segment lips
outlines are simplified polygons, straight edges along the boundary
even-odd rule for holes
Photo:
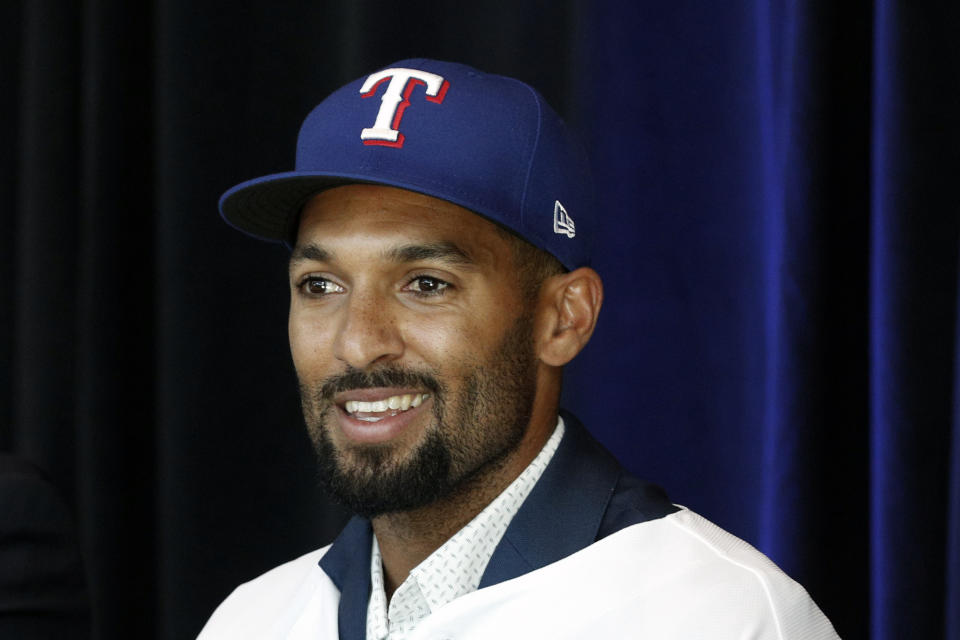
[[[412,394],[393,395],[383,399],[373,401],[351,400],[344,402],[343,407],[347,414],[358,419],[370,422],[375,422],[419,406],[431,396],[426,393],[416,393]]]
[[[338,394],[334,400],[337,407],[337,416],[341,432],[351,441],[370,444],[383,443],[398,437],[414,423],[420,415],[426,412],[432,398],[432,393],[405,389],[359,389]]]

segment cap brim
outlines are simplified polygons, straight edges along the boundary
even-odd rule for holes
[[[230,225],[248,234],[264,240],[292,243],[296,231],[295,226],[301,209],[314,194],[341,185],[355,183],[371,183],[369,177],[354,176],[316,172],[293,171],[264,176],[238,184],[224,193],[219,202],[219,209],[222,217]]]

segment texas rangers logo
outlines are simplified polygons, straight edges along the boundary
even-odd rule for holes
[[[442,76],[420,70],[404,68],[391,68],[370,75],[360,88],[360,94],[364,99],[375,95],[380,85],[389,81],[381,99],[381,105],[373,127],[365,128],[361,131],[361,138],[366,145],[379,145],[399,148],[403,146],[404,136],[398,129],[405,110],[410,106],[410,97],[415,87],[419,85],[425,86],[426,100],[438,104],[443,102],[449,83]]]

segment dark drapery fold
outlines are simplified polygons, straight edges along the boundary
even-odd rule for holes
[[[71,204],[77,223],[75,238],[76,266],[70,275],[77,298],[74,324],[78,333],[69,357],[74,358],[77,485],[83,540],[89,557],[88,572],[95,609],[94,624],[98,637],[121,637],[132,627],[151,630],[157,623],[156,609],[163,596],[156,590],[156,444],[158,423],[154,391],[156,376],[155,201],[152,19],[147,6],[115,0],[84,3],[79,17],[79,91],[75,115],[80,143],[74,172],[80,181],[77,201]]]
[[[14,300],[7,312],[14,319],[12,377],[7,393],[11,394],[12,422],[26,427],[11,430],[14,448],[49,472],[61,487],[71,487],[75,476],[73,409],[76,396],[73,348],[76,337],[76,281],[79,174],[76,161],[78,153],[79,52],[78,9],[73,3],[41,2],[22,4],[21,15],[19,91],[9,93],[19,97],[17,119],[17,146],[6,149],[18,158],[15,209],[4,207],[5,215],[14,219],[10,228],[15,235],[11,268],[15,274]]]
[[[763,298],[765,331],[762,512],[759,545],[815,593],[846,599],[847,606],[829,611],[839,628],[856,629],[854,612],[864,609],[868,554],[862,542],[867,536],[867,503],[836,499],[838,486],[848,495],[865,495],[869,490],[867,441],[866,371],[868,227],[869,178],[869,75],[870,31],[869,8],[862,4],[784,3],[779,12],[757,4],[761,39],[758,92],[763,101],[761,118],[764,197],[765,294]],[[846,565],[845,577],[838,580],[831,567]],[[834,525],[840,520],[849,523],[840,531]]]
[[[945,556],[946,584],[944,603],[946,608],[946,630],[945,637],[950,638],[960,637],[960,608],[956,604],[960,599],[960,434],[960,359],[960,306],[956,316],[954,362],[953,420],[950,451],[949,500],[947,510],[947,536],[946,547],[943,551]],[[960,304],[960,293],[956,298]]]
[[[0,446],[41,466],[72,502],[85,563],[95,638],[191,638],[233,585],[331,539],[347,517],[315,488],[312,454],[302,427],[285,334],[286,252],[233,233],[215,215],[218,194],[241,180],[290,167],[298,122],[325,94],[369,69],[422,54],[520,77],[539,88],[582,134],[593,156],[601,227],[596,265],[604,279],[607,299],[596,335],[565,377],[564,403],[637,474],[665,485],[674,500],[702,513],[759,547],[808,588],[844,638],[959,637],[960,627],[960,210],[952,186],[960,165],[960,49],[954,44],[959,10],[950,3],[779,1],[639,3],[625,0],[438,3],[415,0],[388,14],[374,1],[276,2],[45,0],[4,3],[0,11],[0,136]]]
[[[915,5],[887,0],[876,3],[872,149],[870,393],[871,413],[871,596],[871,631],[875,638],[943,637],[949,616],[955,618],[958,601],[936,596],[933,587],[956,582],[946,558],[955,553],[960,538],[950,538],[950,486],[951,468],[958,464],[950,445],[960,434],[954,411],[956,381],[958,272],[960,219],[953,174],[960,165],[960,79],[957,48],[949,43],[960,21],[960,10],[953,3],[941,3],[934,19]]]
[[[10,450],[14,446],[11,426],[13,413],[13,383],[15,376],[13,364],[15,315],[13,311],[15,296],[15,275],[17,236],[16,217],[13,213],[17,205],[18,183],[17,177],[20,161],[16,148],[20,106],[17,100],[0,100],[0,137],[8,146],[8,151],[0,154],[0,174],[7,177],[0,181],[0,200],[3,204],[0,210],[0,220],[5,226],[4,232],[0,233],[0,450]],[[1,27],[3,36],[0,40],[0,75],[7,86],[20,87],[20,71],[21,11],[18,3],[0,4],[0,25],[12,25]]]

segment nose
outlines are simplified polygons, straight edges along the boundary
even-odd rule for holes
[[[388,301],[372,292],[353,291],[341,311],[334,341],[334,356],[339,360],[355,368],[363,370],[377,364],[382,364],[399,358],[403,355],[404,343],[394,314],[390,312]]]

